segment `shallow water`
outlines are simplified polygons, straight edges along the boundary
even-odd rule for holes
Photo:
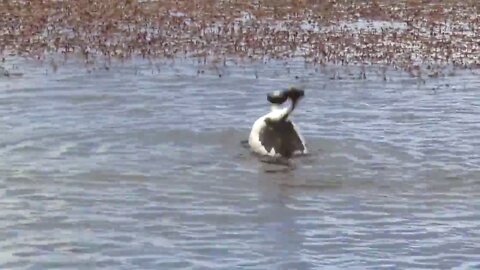
[[[421,81],[396,71],[387,71],[387,82],[373,70],[367,70],[367,80],[358,80],[358,70],[352,68],[341,79],[331,80],[334,70],[304,69],[303,63],[256,65],[211,69],[199,75],[192,62],[158,63],[154,67],[140,61],[89,72],[77,64],[68,63],[55,73],[47,66],[16,59],[4,64],[5,69],[21,72],[23,76],[0,77],[0,228],[0,269],[349,269],[480,268],[480,122],[479,75],[469,71],[458,72],[455,76]],[[312,155],[295,159],[295,168],[262,163],[242,145],[254,120],[267,111],[266,92],[284,88],[290,84],[305,86],[306,96],[293,116],[307,141]]]

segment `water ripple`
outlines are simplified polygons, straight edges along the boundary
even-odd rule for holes
[[[305,72],[303,63],[290,64],[290,73],[282,73],[284,66],[272,65],[261,69],[233,67],[221,77],[211,75],[198,76],[188,64],[182,65],[183,75],[166,70],[158,74],[139,64],[135,73],[129,67],[117,67],[91,74],[79,71],[74,65],[65,67],[53,76],[34,70],[22,77],[0,81],[0,147],[0,203],[0,269],[51,269],[55,268],[122,269],[374,269],[408,268],[479,269],[480,215],[480,160],[477,116],[480,108],[476,95],[480,80],[467,72],[445,80],[441,78],[421,84],[403,74],[390,74],[389,82],[348,78],[330,81],[328,72]],[[265,101],[266,93],[300,81],[307,88],[307,95],[293,116],[306,137],[312,155],[294,160],[295,170],[261,162],[242,146],[253,120],[268,110]]]

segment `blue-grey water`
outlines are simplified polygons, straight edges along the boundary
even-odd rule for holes
[[[55,73],[50,65],[10,58],[2,66],[12,74],[0,78],[0,269],[480,269],[480,79],[478,72],[462,71],[442,77],[419,80],[399,71],[388,70],[385,81],[375,70],[367,70],[367,80],[358,80],[358,69],[343,70],[339,78],[332,80],[333,68],[305,69],[302,63],[236,66],[209,68],[199,75],[194,60],[151,64],[139,61],[94,70],[72,62],[62,65]],[[267,112],[266,94],[293,84],[305,87],[306,93],[293,117],[306,139],[311,155],[294,159],[294,167],[263,163],[242,144],[256,118]]]

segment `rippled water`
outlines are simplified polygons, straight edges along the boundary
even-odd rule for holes
[[[55,74],[45,65],[21,61],[18,70],[23,76],[0,77],[0,246],[0,269],[347,269],[404,269],[423,268],[446,269],[480,269],[480,122],[479,75],[469,71],[459,72],[454,76],[419,81],[397,71],[388,71],[386,83],[373,69],[367,73],[367,80],[357,80],[358,71],[353,68],[339,80],[330,80],[334,70],[315,71],[298,64],[220,68],[221,78],[214,69],[200,75],[190,61],[150,65],[141,61],[90,72],[73,63],[62,66]],[[266,93],[298,83],[306,88],[306,96],[293,117],[303,132],[312,155],[295,159],[295,169],[262,163],[242,145],[254,120],[267,111]],[[8,60],[4,68],[16,70]]]

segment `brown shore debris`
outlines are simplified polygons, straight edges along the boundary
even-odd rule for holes
[[[415,73],[419,66],[429,69],[447,66],[462,68],[478,68],[480,64],[480,1],[474,0],[459,1],[423,0],[262,0],[251,1],[231,0],[158,0],[39,0],[35,1],[17,0],[2,0],[0,4],[0,58],[10,54],[41,59],[52,53],[79,55],[89,61],[96,56],[124,59],[135,56],[161,58],[195,57],[205,62],[218,61],[228,58],[238,58],[267,62],[271,59],[303,58],[307,62],[315,64],[360,65],[376,64],[398,68]]]

